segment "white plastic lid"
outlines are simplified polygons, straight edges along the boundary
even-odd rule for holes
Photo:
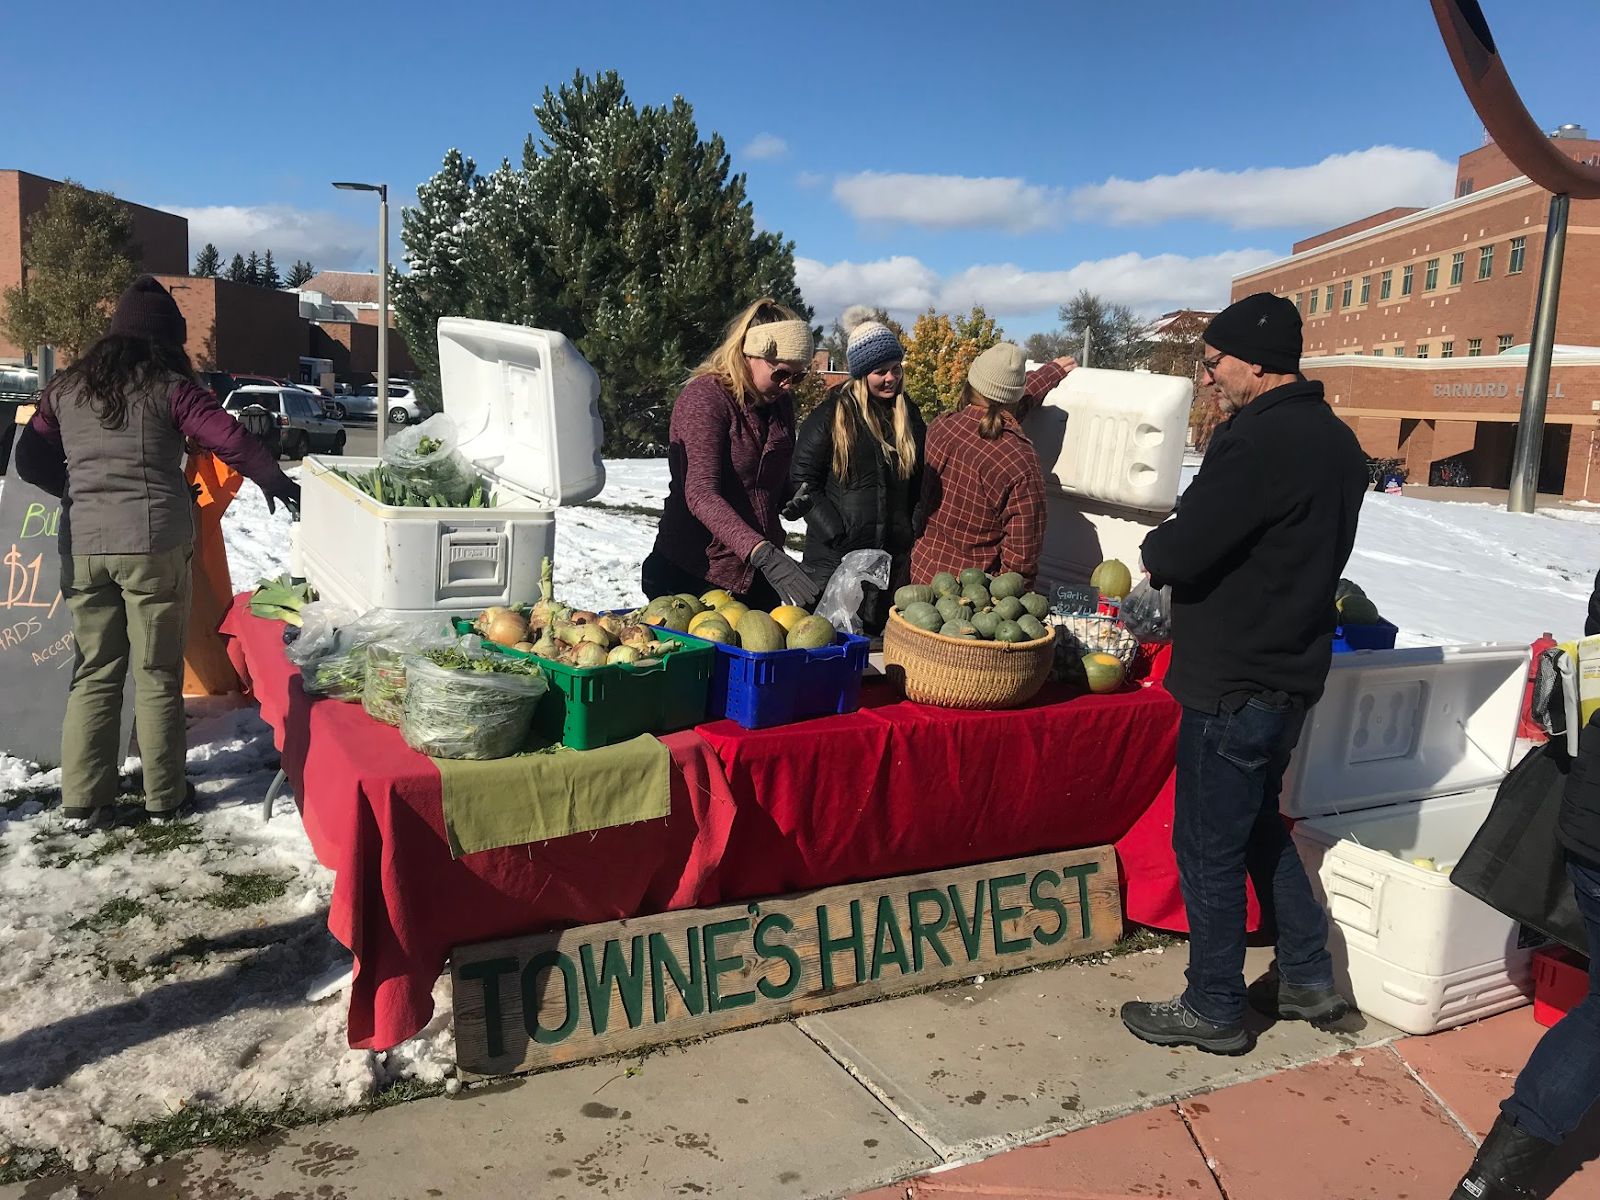
[[[1295,818],[1331,815],[1454,794],[1496,784],[1510,768],[1530,657],[1527,646],[1486,644],[1335,653],[1324,696],[1310,713],[1284,781],[1280,810]]]
[[[455,317],[440,318],[437,329],[442,392],[445,409],[460,430],[462,451],[473,463],[553,507],[591,499],[603,489],[605,476],[601,455],[603,434],[598,401],[598,374],[561,332]]]

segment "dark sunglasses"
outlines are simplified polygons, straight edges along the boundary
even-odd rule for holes
[[[798,385],[810,373],[806,370],[794,371],[784,367],[773,369],[770,377],[773,384],[781,387],[792,383]]]

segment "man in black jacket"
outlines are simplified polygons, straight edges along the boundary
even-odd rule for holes
[[[1331,659],[1336,585],[1353,546],[1361,503],[1368,484],[1364,455],[1355,436],[1325,402],[1322,384],[1300,376],[1301,320],[1293,303],[1262,292],[1224,309],[1207,327],[1202,367],[1227,417],[1212,436],[1203,465],[1174,517],[1147,535],[1141,555],[1153,585],[1171,585],[1173,651],[1166,686],[1183,705],[1178,746],[1174,845],[1190,928],[1188,988],[1174,1001],[1124,1004],[1122,1020],[1137,1037],[1160,1045],[1193,1045],[1214,1053],[1241,1054],[1251,1045],[1243,1025],[1247,871],[1278,930],[1277,972],[1250,999],[1282,1018],[1332,1021],[1350,1008],[1334,988],[1325,917],[1277,811],[1282,779],[1310,706],[1321,696]]]

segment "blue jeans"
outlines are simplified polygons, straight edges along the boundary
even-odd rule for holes
[[[1600,1097],[1600,956],[1600,865],[1569,856],[1567,867],[1584,920],[1591,951],[1588,996],[1543,1036],[1516,1082],[1513,1095],[1502,1104],[1502,1111],[1527,1133],[1557,1145],[1578,1126]]]
[[[1177,752],[1174,846],[1190,928],[1186,1002],[1193,1011],[1213,1023],[1231,1027],[1242,1022],[1246,1001],[1244,973],[1247,922],[1246,875],[1254,881],[1264,914],[1276,924],[1279,977],[1293,987],[1333,987],[1332,963],[1326,947],[1329,924],[1278,811],[1283,776],[1307,715],[1300,706],[1251,697],[1237,712],[1212,714],[1186,707],[1182,713]]]

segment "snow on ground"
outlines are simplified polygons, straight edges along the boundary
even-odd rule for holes
[[[437,1016],[421,1037],[382,1056],[346,1048],[342,998],[305,1001],[307,982],[348,960],[325,930],[331,875],[316,862],[287,795],[270,823],[260,821],[259,804],[278,762],[269,731],[252,709],[205,701],[191,706],[189,769],[201,797],[195,819],[168,829],[117,830],[80,839],[63,830],[58,816],[59,776],[0,754],[0,1051],[0,1146],[59,1151],[75,1167],[133,1166],[141,1156],[125,1129],[189,1104],[240,1104],[271,1109],[284,1101],[347,1106],[402,1077],[437,1082],[453,1070],[447,978],[436,989]],[[1499,508],[1369,494],[1348,575],[1359,581],[1409,644],[1503,640],[1527,644],[1544,629],[1568,635],[1580,631],[1592,574],[1600,564],[1600,512],[1567,508],[1514,517]],[[592,503],[562,510],[557,519],[556,586],[563,601],[590,607],[643,603],[637,580],[668,488],[663,460],[610,461],[606,488]],[[259,491],[246,484],[224,521],[235,588],[286,570],[289,520],[283,511],[269,517]]]

